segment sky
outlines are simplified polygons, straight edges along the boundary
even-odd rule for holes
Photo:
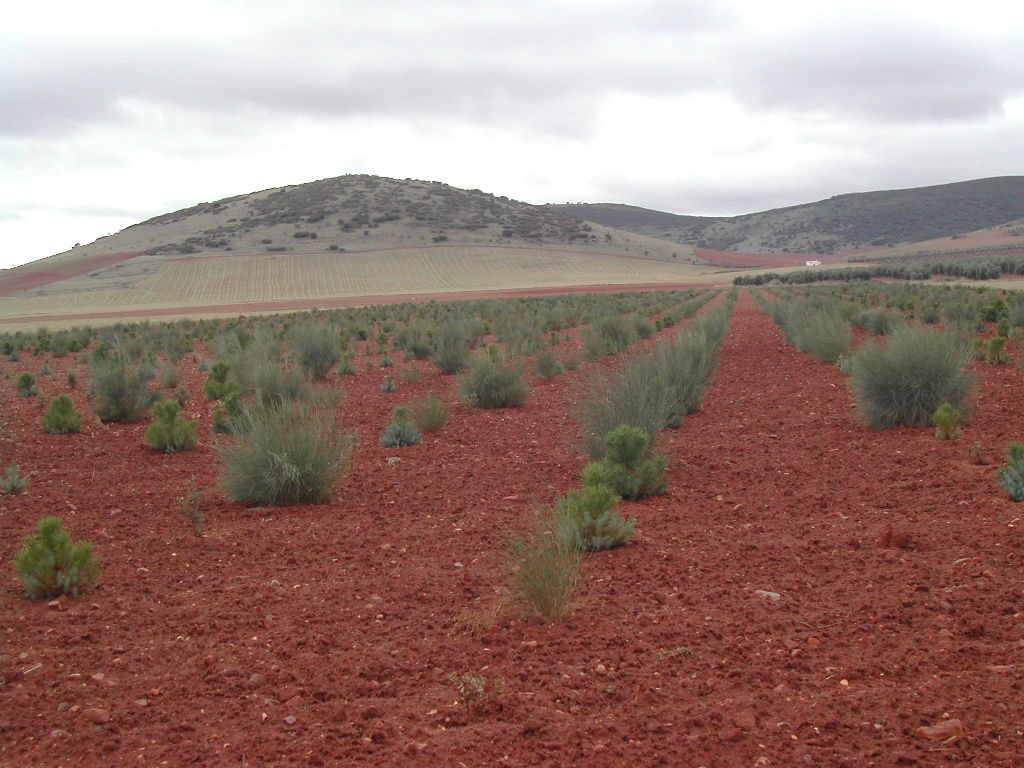
[[[177,0],[173,3],[55,0],[6,6],[0,33],[0,268],[58,253],[159,214],[233,195],[351,173],[433,180],[535,203],[618,202],[682,214],[737,215],[854,192],[913,187],[1024,173],[1024,17],[1015,0],[852,0],[476,0]]]

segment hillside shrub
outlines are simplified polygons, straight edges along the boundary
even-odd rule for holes
[[[256,506],[273,506],[287,504],[321,503],[329,499],[335,485],[347,470],[357,442],[355,436],[342,432],[334,409],[323,407],[314,401],[287,400],[268,407],[254,407],[243,410],[244,430],[235,441],[222,443],[218,448],[223,467],[223,486],[229,498]]]
[[[422,442],[422,435],[416,425],[409,418],[409,413],[407,408],[400,406],[394,409],[391,420],[386,426],[379,440],[381,445],[389,448],[409,446],[418,444]]]
[[[1008,448],[1008,465],[999,470],[999,482],[1008,492],[1015,502],[1024,501],[1024,443],[1014,442]]]
[[[498,356],[489,354],[477,356],[471,363],[470,370],[459,382],[459,392],[466,405],[488,409],[521,406],[525,401],[529,391],[520,368],[506,363]]]
[[[45,431],[51,434],[66,434],[79,432],[83,424],[83,415],[76,408],[70,396],[61,394],[54,397],[42,419],[42,424]]]
[[[440,430],[446,423],[450,413],[450,409],[447,403],[437,395],[432,393],[416,403],[413,408],[413,419],[417,427],[423,432],[431,432]]]
[[[266,408],[274,406],[281,402],[308,399],[312,396],[313,390],[303,372],[294,368],[286,368],[271,362],[266,362],[256,367],[253,379],[255,394],[255,401],[258,406]]]
[[[232,434],[244,431],[247,422],[244,416],[245,406],[238,392],[228,392],[212,412],[212,426],[214,431],[223,434]]]
[[[563,540],[582,551],[594,551],[608,549],[624,545],[635,536],[637,520],[625,518],[618,508],[620,498],[612,488],[603,484],[585,484],[581,490],[575,490],[556,500],[555,506],[559,521],[559,533]]]
[[[37,528],[37,535],[27,537],[21,551],[16,554],[16,564],[28,597],[32,599],[50,599],[65,595],[77,596],[80,592],[95,583],[100,573],[99,562],[93,551],[93,545],[86,541],[73,543],[69,534],[64,530],[61,518],[52,515],[40,521]]]
[[[945,402],[961,412],[965,411],[973,382],[966,368],[970,358],[969,346],[955,333],[933,331],[923,327],[906,327],[895,332],[884,345],[871,341],[851,357],[851,381],[861,414],[872,428],[883,429],[899,424],[910,425],[929,424],[936,409]]]
[[[668,460],[665,456],[650,453],[651,437],[641,428],[623,424],[606,434],[604,441],[606,449],[603,459],[588,464],[584,471],[583,481],[585,487],[603,485],[607,486],[624,499],[633,500],[663,493],[667,490],[667,472]]]
[[[152,375],[152,371],[147,364],[119,356],[108,357],[94,357],[91,362],[92,378],[90,393],[93,403],[93,410],[103,422],[131,423],[139,421],[147,415],[157,395],[149,389],[147,382]]]
[[[19,395],[23,397],[31,397],[37,395],[38,391],[36,387],[36,378],[31,372],[25,371],[18,378],[16,384],[16,390]]]
[[[169,453],[174,453],[189,449],[197,444],[198,439],[196,422],[184,418],[180,413],[180,405],[174,399],[155,404],[153,410],[155,421],[148,427],[145,437],[145,441],[151,448]]]
[[[396,336],[396,343],[411,357],[417,360],[424,360],[429,358],[433,352],[432,336],[434,331],[431,325],[423,321],[416,321],[406,325]]]

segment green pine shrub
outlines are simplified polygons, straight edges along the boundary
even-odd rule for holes
[[[391,393],[395,392],[399,389],[397,382],[395,382],[391,376],[387,376],[381,386],[379,390],[383,393]]]
[[[0,480],[0,491],[6,494],[13,495],[19,494],[25,491],[29,484],[29,477],[23,477],[20,473],[20,466],[17,462],[13,462],[8,467],[4,476]]]
[[[604,440],[606,450],[603,459],[588,464],[584,471],[584,486],[606,485],[624,499],[633,500],[664,493],[667,489],[667,472],[668,460],[664,455],[650,453],[651,438],[642,428],[623,424],[607,434]]]
[[[557,500],[555,505],[559,520],[559,533],[564,540],[582,551],[593,551],[613,548],[626,544],[635,536],[636,520],[624,518],[617,506],[621,498],[610,486],[603,484],[585,484],[581,490],[575,490]]]
[[[204,392],[209,400],[223,400],[229,393],[237,393],[240,389],[238,383],[228,379],[230,371],[230,365],[222,360],[216,360],[210,368],[210,376],[204,383]]]
[[[70,396],[61,394],[54,397],[51,401],[48,409],[43,417],[42,424],[45,431],[51,434],[66,434],[79,432],[83,424],[83,415],[76,408]]]
[[[900,424],[929,425],[936,409],[944,403],[961,412],[965,411],[973,380],[966,369],[971,355],[969,346],[955,333],[934,331],[924,327],[907,326],[894,332],[883,345],[870,341],[851,357],[851,381],[861,413],[871,427],[881,429]]]
[[[72,543],[71,537],[63,528],[62,520],[57,516],[44,518],[38,525],[38,535],[26,537],[23,549],[14,557],[28,597],[32,599],[51,599],[67,594],[73,596],[95,583],[100,573],[99,562],[93,551],[93,545],[89,542]]]
[[[218,448],[223,467],[223,486],[229,498],[256,506],[267,506],[324,502],[330,498],[334,488],[348,468],[357,442],[355,436],[342,432],[334,407],[326,407],[315,399],[283,401],[272,406],[247,408],[243,412],[240,433],[234,441],[222,443]]]
[[[180,413],[180,404],[173,399],[155,404],[153,411],[155,420],[148,428],[145,437],[145,441],[150,447],[170,454],[186,450],[196,445],[198,440],[196,422],[184,418]]]
[[[525,401],[529,391],[520,368],[505,363],[500,357],[489,353],[475,357],[470,366],[470,370],[459,382],[459,393],[465,403],[470,406],[488,409],[521,406]]]
[[[422,443],[422,435],[416,425],[409,418],[409,413],[407,408],[400,406],[394,409],[391,422],[387,424],[379,440],[381,445],[389,448],[410,446]]]
[[[1014,442],[1008,447],[1008,465],[999,470],[999,482],[1008,492],[1014,502],[1024,501],[1024,443]]]
[[[19,395],[23,397],[30,397],[38,395],[38,390],[36,387],[36,378],[31,372],[25,371],[18,378],[16,384],[16,390]]]
[[[985,352],[985,361],[990,364],[997,365],[1004,365],[1009,363],[1010,359],[1010,354],[1003,349],[1009,338],[1002,336],[997,336],[988,340],[987,346]]]
[[[436,394],[431,393],[415,404],[413,408],[413,419],[417,427],[423,432],[431,432],[440,430],[445,424],[450,414],[450,409],[447,403]]]
[[[228,392],[214,409],[212,415],[212,424],[214,431],[223,434],[232,434],[243,430],[247,422],[243,417],[245,406],[238,392]]]
[[[932,418],[932,422],[936,429],[936,435],[938,439],[943,440],[957,439],[961,434],[960,426],[962,417],[960,412],[954,408],[948,403],[943,403],[934,412]]]

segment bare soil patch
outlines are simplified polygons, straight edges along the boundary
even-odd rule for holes
[[[569,619],[544,626],[493,613],[502,589],[505,544],[552,497],[577,485],[585,461],[569,405],[583,396],[585,371],[538,382],[521,410],[476,411],[456,404],[449,424],[417,446],[384,450],[376,441],[394,405],[436,390],[455,403],[454,380],[421,363],[423,378],[387,395],[378,390],[387,372],[358,359],[359,375],[332,381],[348,392],[342,411],[362,440],[352,472],[331,504],[254,510],[222,498],[202,374],[187,357],[184,378],[193,395],[185,414],[201,421],[201,445],[169,457],[143,445],[145,426],[87,426],[78,436],[43,434],[39,401],[14,395],[14,372],[42,365],[28,354],[0,384],[0,469],[16,459],[32,482],[26,495],[0,497],[0,617],[0,763],[16,766],[183,765],[717,765],[1019,765],[1024,743],[1021,509],[996,485],[996,466],[974,465],[967,450],[976,440],[994,463],[1009,440],[1023,437],[1019,406],[1024,374],[1014,366],[981,367],[974,410],[960,441],[938,442],[929,428],[871,431],[858,423],[846,379],[838,369],[795,352],[747,294],[743,294],[704,408],[659,442],[671,460],[669,493],[627,506],[639,520],[639,537],[625,548],[589,556],[583,596]],[[73,536],[94,541],[105,571],[99,588],[54,607],[24,600],[11,560],[25,535],[48,514],[61,514]],[[176,504],[195,476],[205,492],[206,536],[196,540]],[[491,694],[472,708],[461,701],[452,674],[484,679]],[[66,357],[39,384],[50,396],[65,389]],[[70,393],[82,409],[89,407],[81,386]]]

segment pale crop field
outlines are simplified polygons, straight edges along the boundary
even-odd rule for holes
[[[126,269],[123,281],[82,278],[0,298],[0,319],[30,322],[32,317],[118,311],[141,311],[209,307],[267,302],[307,301],[343,297],[378,296],[556,287],[699,282],[710,282],[724,270],[681,263],[580,251],[500,247],[462,247],[454,246],[352,253],[265,254],[179,257],[145,261],[145,269]]]

